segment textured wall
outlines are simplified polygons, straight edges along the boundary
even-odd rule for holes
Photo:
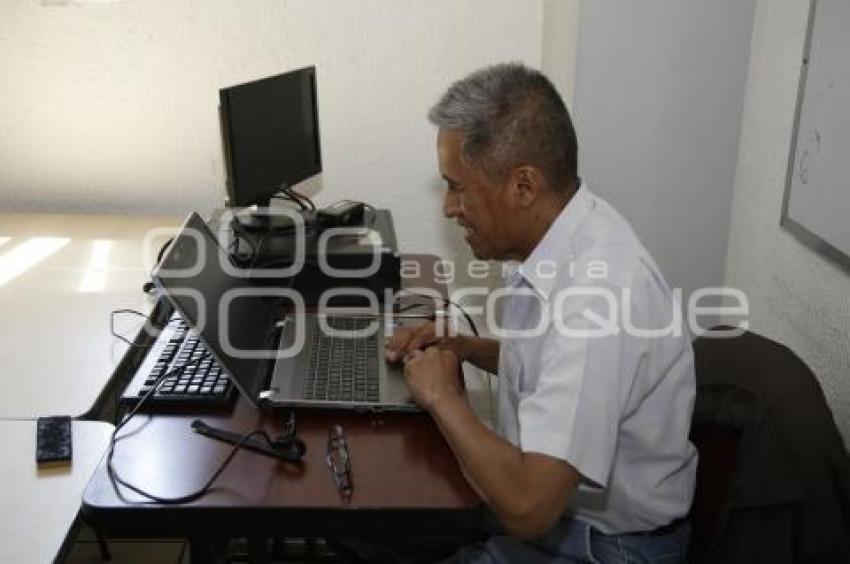
[[[741,288],[748,294],[751,308],[751,328],[791,347],[817,374],[846,442],[850,443],[850,293],[850,272],[842,270],[802,245],[779,225],[790,147],[809,2],[805,0],[759,0],[756,13],[735,188],[727,269],[727,284]]]
[[[218,88],[308,65],[317,65],[324,175],[310,186],[322,203],[349,196],[392,208],[400,238],[407,250],[429,250],[451,257],[462,252],[463,240],[438,220],[442,184],[436,175],[435,133],[425,119],[426,111],[450,82],[483,65],[506,60],[520,60],[540,66],[542,0],[433,0],[320,0],[142,0],[47,6],[35,0],[2,0],[0,12],[0,210],[67,210],[139,212],[206,211],[224,200],[224,178],[217,116]]]

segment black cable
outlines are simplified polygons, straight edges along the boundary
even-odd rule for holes
[[[162,245],[158,253],[156,261],[158,265],[161,261],[167,249],[174,241],[174,237],[171,237]]]
[[[423,307],[434,308],[433,304],[417,303],[413,303],[415,304],[410,304],[405,306],[394,309],[393,313],[398,314]],[[433,312],[431,315],[433,316]]]
[[[266,244],[273,233],[271,225],[270,223],[259,241],[252,249],[252,254],[248,269],[251,271],[255,268],[257,262],[261,256]]]
[[[237,255],[232,248],[228,251],[228,255],[234,267],[239,268],[245,268],[247,264],[248,271],[257,268],[268,268],[267,262],[258,262],[263,255],[262,254],[270,239],[283,235],[269,228],[263,234],[258,240],[252,240],[248,237],[241,237],[248,244],[251,249],[249,253],[242,255]],[[271,259],[270,264],[282,259]]]
[[[307,204],[312,211],[316,211],[316,207],[312,199],[307,196],[297,192],[293,188],[288,188],[288,192],[295,197],[300,199]]]
[[[256,252],[256,247],[250,238],[246,237],[242,229],[238,226],[238,222],[232,222],[231,227],[231,231],[233,238],[229,246],[228,255],[233,257],[236,261],[246,261],[253,257]],[[239,256],[238,248],[240,240],[245,241],[250,249],[248,256]]]
[[[470,329],[476,337],[480,337],[477,327],[471,317],[461,305],[447,298],[419,293],[407,290],[401,290],[401,293],[396,296],[393,301],[397,301],[404,296],[401,294],[403,294],[421,297],[428,299],[439,298],[443,303],[443,305],[447,305],[455,307],[463,316]],[[431,304],[414,304],[417,306],[426,306]]]
[[[130,309],[119,309],[111,312],[111,332],[113,336],[129,344],[132,348],[143,349],[147,349],[155,344],[155,340],[146,344],[137,344],[130,341],[118,333],[114,329],[114,319],[116,314],[123,313],[128,313],[146,318],[145,326],[149,327],[150,317],[136,310]],[[120,386],[116,388],[113,399],[114,413],[116,418],[118,417],[119,403],[122,390]],[[157,329],[157,338],[164,328],[172,323],[181,321],[183,317],[177,316],[172,316],[165,324],[162,329]],[[148,337],[154,337],[152,333],[148,332]],[[131,380],[127,379],[124,383],[126,385]]]
[[[174,241],[174,236],[165,241],[158,252],[155,266],[160,264],[165,253],[168,248]],[[147,294],[154,290],[155,285],[152,281],[148,281],[143,284],[143,292]]]
[[[195,365],[209,357],[210,353],[205,350],[200,356],[172,369],[158,376],[148,391],[140,397],[133,407],[120,421],[116,421],[116,425],[111,435],[107,456],[107,473],[117,494],[122,500],[127,501],[118,488],[119,484],[155,503],[168,504],[178,504],[191,502],[205,495],[215,481],[230,463],[236,454],[246,442],[255,436],[263,437],[271,447],[275,444],[265,431],[257,430],[245,434],[233,448],[218,468],[201,488],[189,494],[173,498],[168,498],[149,493],[121,478],[113,463],[114,452],[116,443],[127,436],[118,436],[119,431],[136,415],[145,403],[162,385],[165,381],[172,377],[183,373],[186,369]],[[145,346],[134,344],[114,331],[114,315],[120,313],[128,313],[147,318],[142,312],[130,309],[111,311],[111,332],[117,337],[134,346]],[[294,420],[294,413],[291,413],[286,432],[287,436],[294,436],[295,429]],[[173,316],[166,325],[182,319],[178,316]],[[116,417],[118,411],[116,406]]]
[[[142,312],[132,309],[117,309],[119,310],[114,310],[111,312],[112,314],[119,313],[127,313],[147,318],[149,316]]]
[[[293,191],[290,187],[286,186],[281,186],[281,192],[287,196],[293,201],[297,203],[302,210],[307,211],[311,209],[309,205],[306,203],[305,198],[298,193]]]
[[[131,341],[116,331],[115,326],[115,316],[118,314],[130,314],[142,317],[146,319],[144,327],[149,337],[153,337],[157,336],[161,330],[152,327],[149,323],[149,316],[143,313],[133,309],[118,309],[110,312],[110,331],[112,336],[120,340],[134,348],[149,348],[153,343],[143,344],[138,344]],[[156,333],[147,330],[149,328],[154,329]],[[168,323],[170,324],[175,319],[171,319]]]
[[[117,401],[116,404],[115,423],[116,427],[116,431],[125,425],[130,418],[137,413],[146,400],[157,391],[164,381],[174,375],[181,374],[187,368],[193,366],[210,355],[205,349],[202,354],[197,358],[174,368],[170,371],[164,373],[157,377],[150,389],[141,397],[125,417],[124,421],[118,421],[119,415]]]
[[[281,199],[291,201],[296,203],[302,211],[316,211],[316,207],[312,200],[307,196],[299,193],[287,185],[282,185],[279,190],[279,193],[272,196],[273,199]]]
[[[249,270],[254,270],[257,262],[262,255],[262,251],[263,251],[268,241],[271,234],[270,232],[266,232],[260,240],[254,251],[253,256],[249,265]]]
[[[260,239],[258,243],[251,242],[247,237],[241,236],[252,247],[250,259],[247,257],[238,257],[240,261],[248,262],[250,270],[256,268],[259,260],[262,255],[262,251],[269,239],[279,236],[291,236],[293,230],[278,231],[274,230],[270,222],[266,231]],[[283,184],[280,189],[280,193],[272,196],[273,199],[279,199],[296,203],[302,212],[314,212],[317,208],[310,198],[296,192],[291,188]],[[308,231],[311,227],[311,219],[308,214],[301,213],[304,220],[304,226]],[[266,268],[276,263],[272,262],[268,264],[264,263],[260,263],[260,268]],[[229,254],[234,254],[232,249]]]
[[[254,269],[269,239],[275,235],[275,234],[270,224],[264,233],[258,241],[247,236],[241,230],[234,227],[232,231],[234,238],[230,245],[227,253],[234,267],[241,268],[248,264],[249,269]],[[246,242],[250,249],[248,254],[239,255],[237,247],[240,239]]]
[[[311,211],[316,211],[316,207],[312,200],[308,196],[301,194],[297,192],[292,188],[288,186],[282,187],[282,191],[297,201],[308,206]]]
[[[251,259],[248,266],[249,270],[254,270],[257,266],[259,260],[262,256],[263,251],[270,240],[275,237],[285,236],[289,236],[290,232],[282,233],[277,233],[269,226],[266,231],[262,236],[257,244],[253,247]],[[265,262],[260,264],[259,268],[268,268]]]
[[[128,482],[120,476],[113,463],[115,447],[116,443],[128,435],[118,436],[118,432],[131,420],[144,404],[159,388],[165,380],[180,373],[209,356],[206,350],[202,355],[159,376],[151,387],[138,401],[116,426],[111,435],[107,455],[107,473],[117,494],[123,501],[128,502],[118,487],[118,484],[149,500],[141,503],[156,503],[168,505],[188,503],[198,499],[208,493],[212,485],[227,467],[244,444],[255,436],[259,436],[266,440],[269,445],[273,447],[275,443],[264,430],[254,430],[242,436],[219,466],[203,486],[197,490],[185,495],[171,498],[158,496]],[[294,436],[294,423],[289,423],[287,432]]]
[[[271,197],[273,199],[280,199],[286,201],[295,202],[302,211],[308,211],[309,207],[303,202],[297,198],[292,196],[290,193],[284,190],[283,195],[276,194]]]
[[[476,337],[480,337],[478,330],[474,322],[471,317],[462,306],[455,302],[451,300],[446,299],[446,301],[449,305],[453,306],[460,311],[460,312],[464,317],[466,321],[473,333]]]
[[[114,484],[118,484],[146,498],[150,501],[141,503],[156,503],[168,505],[189,503],[202,497],[210,491],[212,485],[227,467],[244,444],[255,436],[264,437],[272,446],[272,441],[265,431],[255,430],[242,436],[239,442],[234,445],[228,455],[203,486],[197,490],[186,495],[175,497],[161,497],[146,491],[126,481],[119,476],[113,464],[114,446],[116,441],[124,437],[113,438],[107,457],[107,472],[118,494],[123,500],[127,501]]]

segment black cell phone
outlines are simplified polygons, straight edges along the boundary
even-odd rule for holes
[[[72,457],[72,433],[70,416],[53,416],[37,418],[36,458],[37,464],[65,462],[70,462]]]

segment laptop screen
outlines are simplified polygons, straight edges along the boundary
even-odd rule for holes
[[[197,331],[209,350],[228,372],[239,389],[253,402],[264,385],[269,368],[269,360],[257,357],[273,349],[270,340],[275,320],[270,310],[261,299],[255,296],[239,297],[240,290],[250,287],[247,279],[234,276],[225,271],[222,262],[230,260],[202,218],[196,213],[191,213],[152,275],[154,281],[191,327]]]

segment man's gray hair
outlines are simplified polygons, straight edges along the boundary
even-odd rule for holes
[[[568,111],[553,85],[542,73],[518,63],[505,63],[481,69],[452,84],[436,105],[428,112],[428,119],[439,128],[457,132],[463,136],[461,157],[469,164],[476,166],[493,179],[500,179],[514,167],[524,165],[537,166],[554,189],[561,190],[577,187],[577,139]]]

